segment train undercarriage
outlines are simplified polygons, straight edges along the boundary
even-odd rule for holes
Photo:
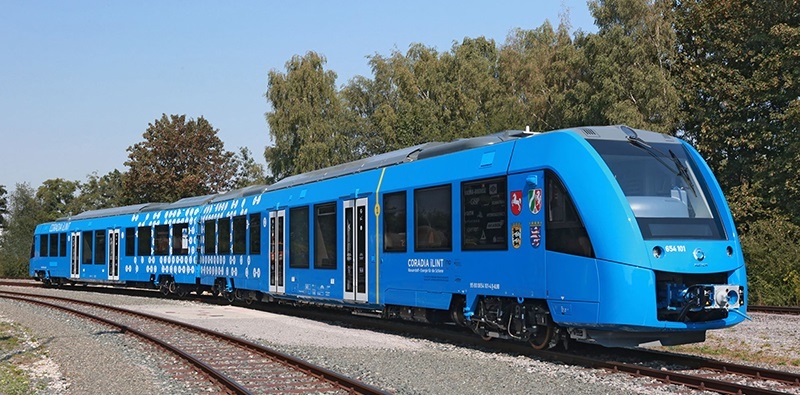
[[[566,343],[567,338],[560,327],[556,326],[544,302],[519,300],[515,298],[491,297],[481,297],[475,311],[467,311],[462,308],[461,320],[455,322],[471,329],[485,340],[493,338],[510,339],[529,343],[535,349],[548,349],[557,345],[561,339]]]
[[[566,331],[556,325],[553,321],[551,315],[544,302],[532,300],[520,300],[516,298],[500,297],[479,297],[475,311],[466,308],[465,298],[461,297],[455,297],[448,312],[430,309],[402,306],[387,306],[383,317],[430,323],[438,323],[451,321],[459,325],[470,329],[486,341],[494,338],[505,339],[527,342],[534,348],[540,350],[555,347],[559,342],[563,342],[566,346],[568,337]]]
[[[354,314],[382,318],[435,324],[452,323],[467,328],[485,340],[504,339],[529,343],[534,349],[543,350],[554,348],[560,344],[566,349],[572,340],[593,343],[611,347],[631,347],[646,343],[658,342],[662,345],[675,345],[705,341],[705,330],[674,332],[623,332],[562,327],[555,324],[545,301],[510,297],[482,296],[477,298],[474,310],[467,308],[464,295],[454,295],[448,310],[394,305],[385,305],[381,310],[374,306],[364,309],[345,304],[333,304],[328,301],[284,298],[257,291],[235,288],[232,279],[217,278],[213,285],[177,283],[171,275],[153,276],[149,282],[128,282],[49,277],[46,272],[37,272],[35,279],[42,282],[45,287],[104,285],[116,287],[157,289],[164,295],[188,296],[191,292],[200,295],[206,293],[221,297],[229,303],[239,300],[246,303],[278,301],[294,305],[315,305],[348,310]]]

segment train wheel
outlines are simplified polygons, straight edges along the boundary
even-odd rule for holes
[[[539,326],[536,333],[529,341],[530,345],[537,350],[543,350],[549,348],[552,339],[555,332],[555,325],[552,320],[549,314],[546,314],[546,321],[545,329]]]
[[[234,292],[223,291],[222,293],[222,297],[230,304],[231,302],[232,304],[235,299],[235,295]]]
[[[161,294],[165,296],[169,295],[169,284],[165,282],[162,282],[159,286],[159,290]]]

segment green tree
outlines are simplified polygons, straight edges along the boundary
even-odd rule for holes
[[[124,201],[128,204],[162,201],[169,202],[188,197],[220,192],[230,188],[232,176],[235,170],[234,154],[225,150],[224,145],[217,135],[218,131],[203,117],[187,120],[185,115],[164,115],[149,125],[143,136],[145,140],[128,148],[129,158],[125,163],[129,170],[122,175],[123,194]]]
[[[265,157],[272,175],[278,180],[291,175],[327,167],[353,159],[353,152],[343,148],[348,146],[352,135],[346,127],[347,115],[341,104],[335,84],[336,73],[323,69],[327,59],[313,52],[308,52],[304,57],[294,56],[286,65],[286,74],[272,69],[268,76],[268,87],[265,95],[273,110],[265,114],[270,130],[270,136],[274,145],[265,148]]]
[[[0,277],[25,277],[28,273],[28,265],[35,227],[39,223],[52,219],[50,213],[45,213],[37,201],[34,190],[26,183],[16,185],[15,189],[8,197],[8,201],[6,225],[0,237]]]
[[[510,33],[500,53],[500,70],[499,77],[504,90],[500,107],[492,111],[500,115],[505,126],[519,129],[529,125],[532,130],[542,131],[582,125],[587,112],[583,99],[589,96],[590,88],[586,70],[588,69],[583,49],[574,44],[569,32],[570,26],[565,16],[555,31],[548,21],[538,28],[533,30],[516,29]]]
[[[683,94],[683,134],[693,141],[698,150],[708,161],[725,191],[739,198],[729,201],[742,231],[759,218],[785,213],[796,224],[800,224],[800,208],[796,203],[800,196],[800,135],[797,130],[800,123],[800,15],[796,1],[735,1],[679,0],[675,6],[675,23],[680,51],[677,65]],[[760,203],[761,211],[755,211],[748,205],[755,201]]]
[[[370,154],[376,154],[414,145],[422,142],[436,140],[442,134],[443,122],[437,114],[437,103],[443,90],[444,76],[439,61],[437,50],[414,43],[405,54],[397,50],[387,57],[375,54],[369,61],[374,76],[372,81],[356,80],[344,90],[350,109],[369,119],[370,127],[376,131],[368,145]]]
[[[364,154],[372,155],[429,141],[449,141],[457,138],[483,135],[505,128],[505,122],[496,116],[495,108],[501,108],[500,99],[502,88],[498,79],[498,67],[499,51],[494,41],[480,37],[476,39],[465,38],[460,44],[454,44],[450,51],[441,54],[434,49],[420,44],[412,44],[406,53],[394,51],[388,56],[374,55],[369,59],[374,76],[372,80],[361,77],[354,78],[342,91],[342,96],[353,120],[353,127],[362,142],[359,147]]]
[[[503,121],[498,121],[494,111],[498,107],[503,89],[498,78],[500,52],[494,40],[479,37],[474,39],[466,38],[458,45],[453,45],[450,52],[442,55],[440,61],[444,77],[444,85],[441,89],[442,93],[439,101],[440,115],[443,121],[441,140],[448,141],[463,137],[471,137],[480,136],[499,131],[509,126]]]
[[[7,192],[4,185],[0,185],[0,233],[5,225],[5,216],[7,213]]]
[[[116,169],[104,175],[100,176],[95,172],[87,176],[86,182],[78,184],[79,194],[72,203],[72,207],[75,213],[91,210],[112,207],[124,206],[122,182],[122,173]]]
[[[271,183],[266,174],[264,166],[256,162],[252,155],[251,151],[246,147],[240,147],[238,152],[234,158],[236,165],[236,174],[233,180],[233,188],[236,189],[243,188],[252,185],[263,184],[267,184]]]
[[[78,190],[79,182],[66,180],[58,178],[56,179],[48,179],[36,190],[35,197],[41,212],[41,216],[36,219],[40,222],[51,221],[61,217],[66,217],[72,214],[76,214],[82,210],[74,205]]]
[[[588,124],[623,124],[664,133],[673,133],[676,129],[679,117],[678,94],[672,69],[676,53],[676,39],[672,24],[671,2],[664,0],[594,0],[589,2],[589,7],[599,29],[597,34],[587,36],[578,43],[586,53],[591,93],[583,99],[588,111],[583,121]]]

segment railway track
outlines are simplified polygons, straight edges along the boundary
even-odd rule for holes
[[[448,327],[411,324],[395,321],[368,319],[325,309],[299,309],[292,306],[270,303],[249,306],[262,310],[320,320],[345,321],[358,327],[382,330],[393,333],[399,332],[428,339],[439,338],[450,342],[566,363],[651,378],[666,384],[677,384],[700,390],[729,394],[755,395],[800,394],[800,375],[786,372],[728,363],[701,357],[640,349],[609,349],[582,345],[578,352],[537,351],[518,343],[498,341],[484,342],[471,333]],[[780,309],[782,314],[788,314],[793,309]]]
[[[291,393],[296,394],[386,394],[381,390],[322,368],[251,342],[188,324],[125,309],[61,297],[30,294],[0,290],[0,297],[41,305],[100,322],[124,333],[132,334],[172,354],[186,365],[173,367],[170,371],[176,379],[186,382],[198,393],[257,394]]]
[[[728,394],[800,394],[800,375],[788,372],[725,362],[707,358],[645,349],[619,349],[613,351],[613,355],[605,358],[615,362],[606,368],[654,378],[666,383],[679,383],[697,389]],[[608,350],[599,350],[592,352],[601,355],[608,354]]]
[[[638,377],[647,377],[666,384],[676,384],[703,391],[709,391],[723,394],[756,395],[800,394],[800,375],[792,373],[737,364],[699,357],[640,349],[612,349],[589,345],[580,345],[572,351],[538,351],[515,342],[493,341],[487,342],[475,338],[473,334],[450,331],[444,336],[441,329],[416,329],[404,327],[402,331],[419,331],[414,333],[424,337],[445,337],[450,341],[482,347],[504,352],[524,355],[559,362],[605,370],[615,373],[626,373]]]
[[[639,377],[647,377],[663,383],[681,385],[699,390],[724,394],[753,395],[800,394],[800,374],[720,361],[708,358],[642,349],[610,349],[598,346],[579,344],[570,351],[538,351],[520,343],[497,340],[487,341],[482,340],[469,331],[453,326],[422,325],[389,320],[371,319],[318,309],[298,309],[287,306],[267,304],[262,309],[280,314],[298,315],[310,319],[328,321],[342,321],[363,329],[375,329],[397,334],[411,335],[426,339],[443,339],[448,342],[570,364],[606,370],[615,373],[624,373]]]
[[[800,315],[800,307],[769,306],[759,305],[752,305],[748,306],[748,312],[755,312],[777,314]]]

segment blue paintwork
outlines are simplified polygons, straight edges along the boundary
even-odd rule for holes
[[[454,295],[463,295],[468,309],[474,310],[479,297],[495,296],[546,301],[555,322],[561,326],[612,331],[656,332],[721,328],[741,322],[743,316],[731,313],[726,319],[692,323],[661,321],[656,317],[656,271],[676,273],[728,273],[728,284],[747,284],[739,239],[721,189],[704,161],[690,145],[683,143],[696,162],[718,211],[728,240],[644,240],[635,217],[620,186],[601,157],[577,129],[545,133],[423,159],[271,190],[267,186],[263,192],[184,207],[78,220],[64,220],[36,227],[35,255],[30,262],[31,277],[45,271],[48,278],[70,278],[70,253],[65,257],[40,257],[38,235],[100,229],[122,229],[121,251],[125,251],[124,229],[131,227],[189,223],[189,254],[184,256],[120,256],[119,283],[159,281],[162,276],[171,276],[176,283],[212,286],[219,278],[235,289],[258,291],[276,298],[303,300],[377,310],[393,305],[448,310]],[[338,255],[336,269],[314,269],[314,204],[337,202],[337,220],[341,225],[345,201],[367,198],[367,301],[345,300],[343,251],[344,229],[339,225],[337,233]],[[508,249],[497,251],[461,251],[461,182],[503,176],[507,177],[506,197],[517,191],[523,196],[520,213],[507,213]],[[577,256],[546,250],[545,209],[534,214],[526,197],[540,189],[546,195],[545,170],[559,176],[571,196],[592,243],[594,257]],[[309,206],[310,268],[292,268],[287,248],[284,283],[285,292],[269,291],[269,213],[284,210],[288,247],[290,208]],[[451,188],[452,226],[452,251],[414,252],[414,189],[450,184]],[[204,255],[203,221],[261,213],[261,253],[256,255]],[[374,214],[384,194],[406,190],[407,252],[383,252],[383,215]],[[90,282],[109,281],[107,264],[80,265],[80,277],[72,280]],[[670,250],[657,259],[652,252],[655,247],[684,246],[678,251]],[[512,247],[512,229],[521,229],[521,246]],[[691,256],[697,247],[707,254],[701,264]],[[535,228],[541,231],[540,243],[536,246],[530,236]],[[734,250],[728,257],[727,246]]]

